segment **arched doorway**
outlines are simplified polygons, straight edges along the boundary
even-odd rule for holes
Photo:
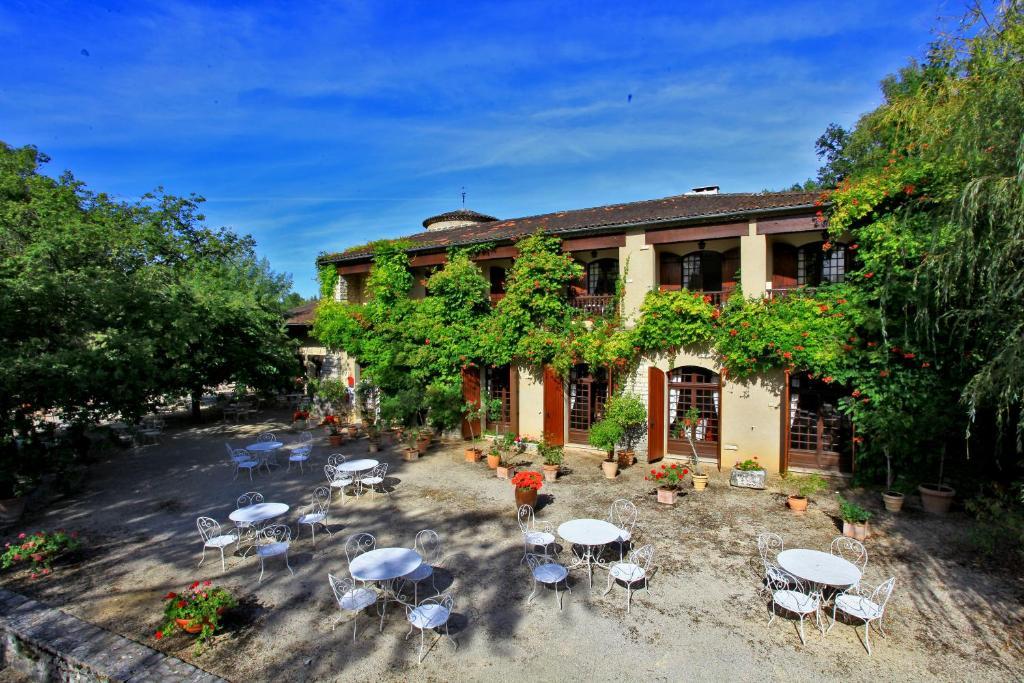
[[[847,393],[843,388],[811,378],[805,373],[789,376],[786,424],[786,466],[830,472],[852,472],[853,465],[852,420],[839,410],[839,399]]]
[[[605,403],[609,395],[609,375],[605,367],[592,370],[585,364],[571,367],[568,380],[569,400],[568,436],[571,443],[587,444],[589,440],[589,430],[591,425],[603,417]]]
[[[698,455],[703,458],[719,460],[720,432],[720,408],[721,384],[719,375],[704,368],[685,366],[670,370],[667,377],[668,399],[666,406],[668,431],[667,450],[669,454],[689,456],[691,452],[686,436],[687,429],[693,436]],[[687,423],[687,415],[692,407],[696,412],[696,421]]]

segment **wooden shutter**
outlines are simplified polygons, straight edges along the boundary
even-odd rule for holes
[[[512,365],[509,370],[510,376],[510,432],[518,435],[519,431],[519,379],[518,366]]]
[[[773,261],[772,284],[773,289],[797,287],[798,283],[797,272],[797,249],[791,245],[779,242],[774,242],[772,247],[773,253]]]
[[[564,402],[564,396],[562,379],[553,368],[545,365],[543,380],[543,437],[546,444],[553,445],[564,445],[565,441]]]
[[[478,407],[480,404],[481,393],[480,380],[480,370],[476,368],[468,367],[462,369],[462,381],[463,397],[465,401],[471,402]],[[481,424],[479,419],[471,421],[464,418],[462,422],[462,434],[463,438],[471,438],[474,434],[479,436],[481,432]]]
[[[734,289],[738,283],[737,274],[740,268],[740,248],[733,248],[723,253],[721,266],[722,280],[722,290],[726,291]]]
[[[680,289],[682,282],[682,274],[680,256],[670,253],[662,253],[660,256],[660,268],[659,285],[666,289]]]
[[[648,372],[648,445],[647,462],[654,462],[663,458],[665,454],[665,421],[666,417],[665,398],[665,389],[666,377],[663,371],[655,367],[649,367]]]

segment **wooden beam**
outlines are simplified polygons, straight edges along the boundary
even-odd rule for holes
[[[823,230],[824,226],[816,222],[813,217],[809,215],[803,216],[792,216],[766,220],[757,220],[757,234],[762,235],[799,232],[809,232]]]
[[[477,261],[482,261],[513,258],[519,257],[519,251],[517,247],[513,246],[502,246],[481,254],[474,256],[472,260]]]
[[[625,233],[616,234],[591,237],[586,237],[563,240],[561,248],[563,252],[586,251],[603,249],[625,247]]]
[[[336,268],[339,275],[348,275],[353,274],[366,273],[370,271],[372,263],[359,263],[361,264],[345,265],[340,265]]]
[[[432,254],[424,254],[410,257],[410,267],[420,267],[442,265],[447,262],[447,253],[434,253]]]
[[[645,235],[645,243],[649,245],[685,242],[745,236],[749,232],[748,223],[736,223],[664,229],[660,230],[648,230]]]

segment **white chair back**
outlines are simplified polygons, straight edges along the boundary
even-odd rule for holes
[[[830,554],[840,557],[849,561],[855,565],[863,572],[867,563],[867,551],[863,544],[855,539],[844,536],[840,536],[833,539],[830,548]]]
[[[259,442],[268,442],[277,441],[277,437],[275,433],[267,431],[269,432],[264,432],[258,435],[257,440]]]
[[[522,532],[527,533],[534,529],[535,521],[535,517],[533,507],[527,504],[525,504],[520,506],[518,513],[518,521]]]
[[[346,462],[347,458],[344,454],[336,453],[328,456],[327,463],[331,466],[336,467],[345,462]]]
[[[221,535],[221,529],[219,523],[212,518],[200,516],[202,517],[197,518],[197,526],[200,534],[203,539],[204,543],[209,541],[211,539]]]
[[[784,551],[784,542],[781,535],[771,532],[763,532],[757,536],[757,545],[759,553],[763,562],[774,562],[774,558],[781,552]]]
[[[636,522],[638,514],[635,504],[628,500],[624,499],[616,499],[611,505],[609,513],[609,522],[619,528],[631,532]]]
[[[328,579],[335,598],[340,608],[345,609],[343,600],[347,595],[356,588],[355,581],[348,577],[342,577],[340,578],[328,573]]]
[[[248,492],[242,495],[237,499],[236,508],[243,508],[251,505],[264,502],[264,498],[262,494],[258,492]]]
[[[347,561],[350,563],[356,557],[364,553],[375,549],[376,542],[374,536],[365,532],[360,532],[350,536],[346,539],[344,547]]]
[[[427,529],[419,531],[415,536],[413,548],[423,559],[426,564],[433,565],[440,562],[442,554],[442,544],[439,536],[435,531]]]

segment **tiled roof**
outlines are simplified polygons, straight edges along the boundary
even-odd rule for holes
[[[497,221],[497,218],[468,209],[458,209],[424,219],[422,224],[426,228],[437,222],[463,220],[462,221],[486,222]]]
[[[315,301],[295,308],[288,311],[285,323],[286,325],[303,326],[312,326],[316,317],[316,310],[318,303]]]
[[[550,234],[605,232],[618,228],[639,225],[705,222],[717,219],[790,209],[798,210],[812,208],[820,192],[782,192],[679,195],[658,199],[559,212],[514,219],[487,222],[440,231],[421,232],[402,238],[414,244],[410,251],[423,251],[484,242],[513,240],[540,230]],[[321,256],[317,263],[340,263],[364,260],[372,253],[370,247]]]

